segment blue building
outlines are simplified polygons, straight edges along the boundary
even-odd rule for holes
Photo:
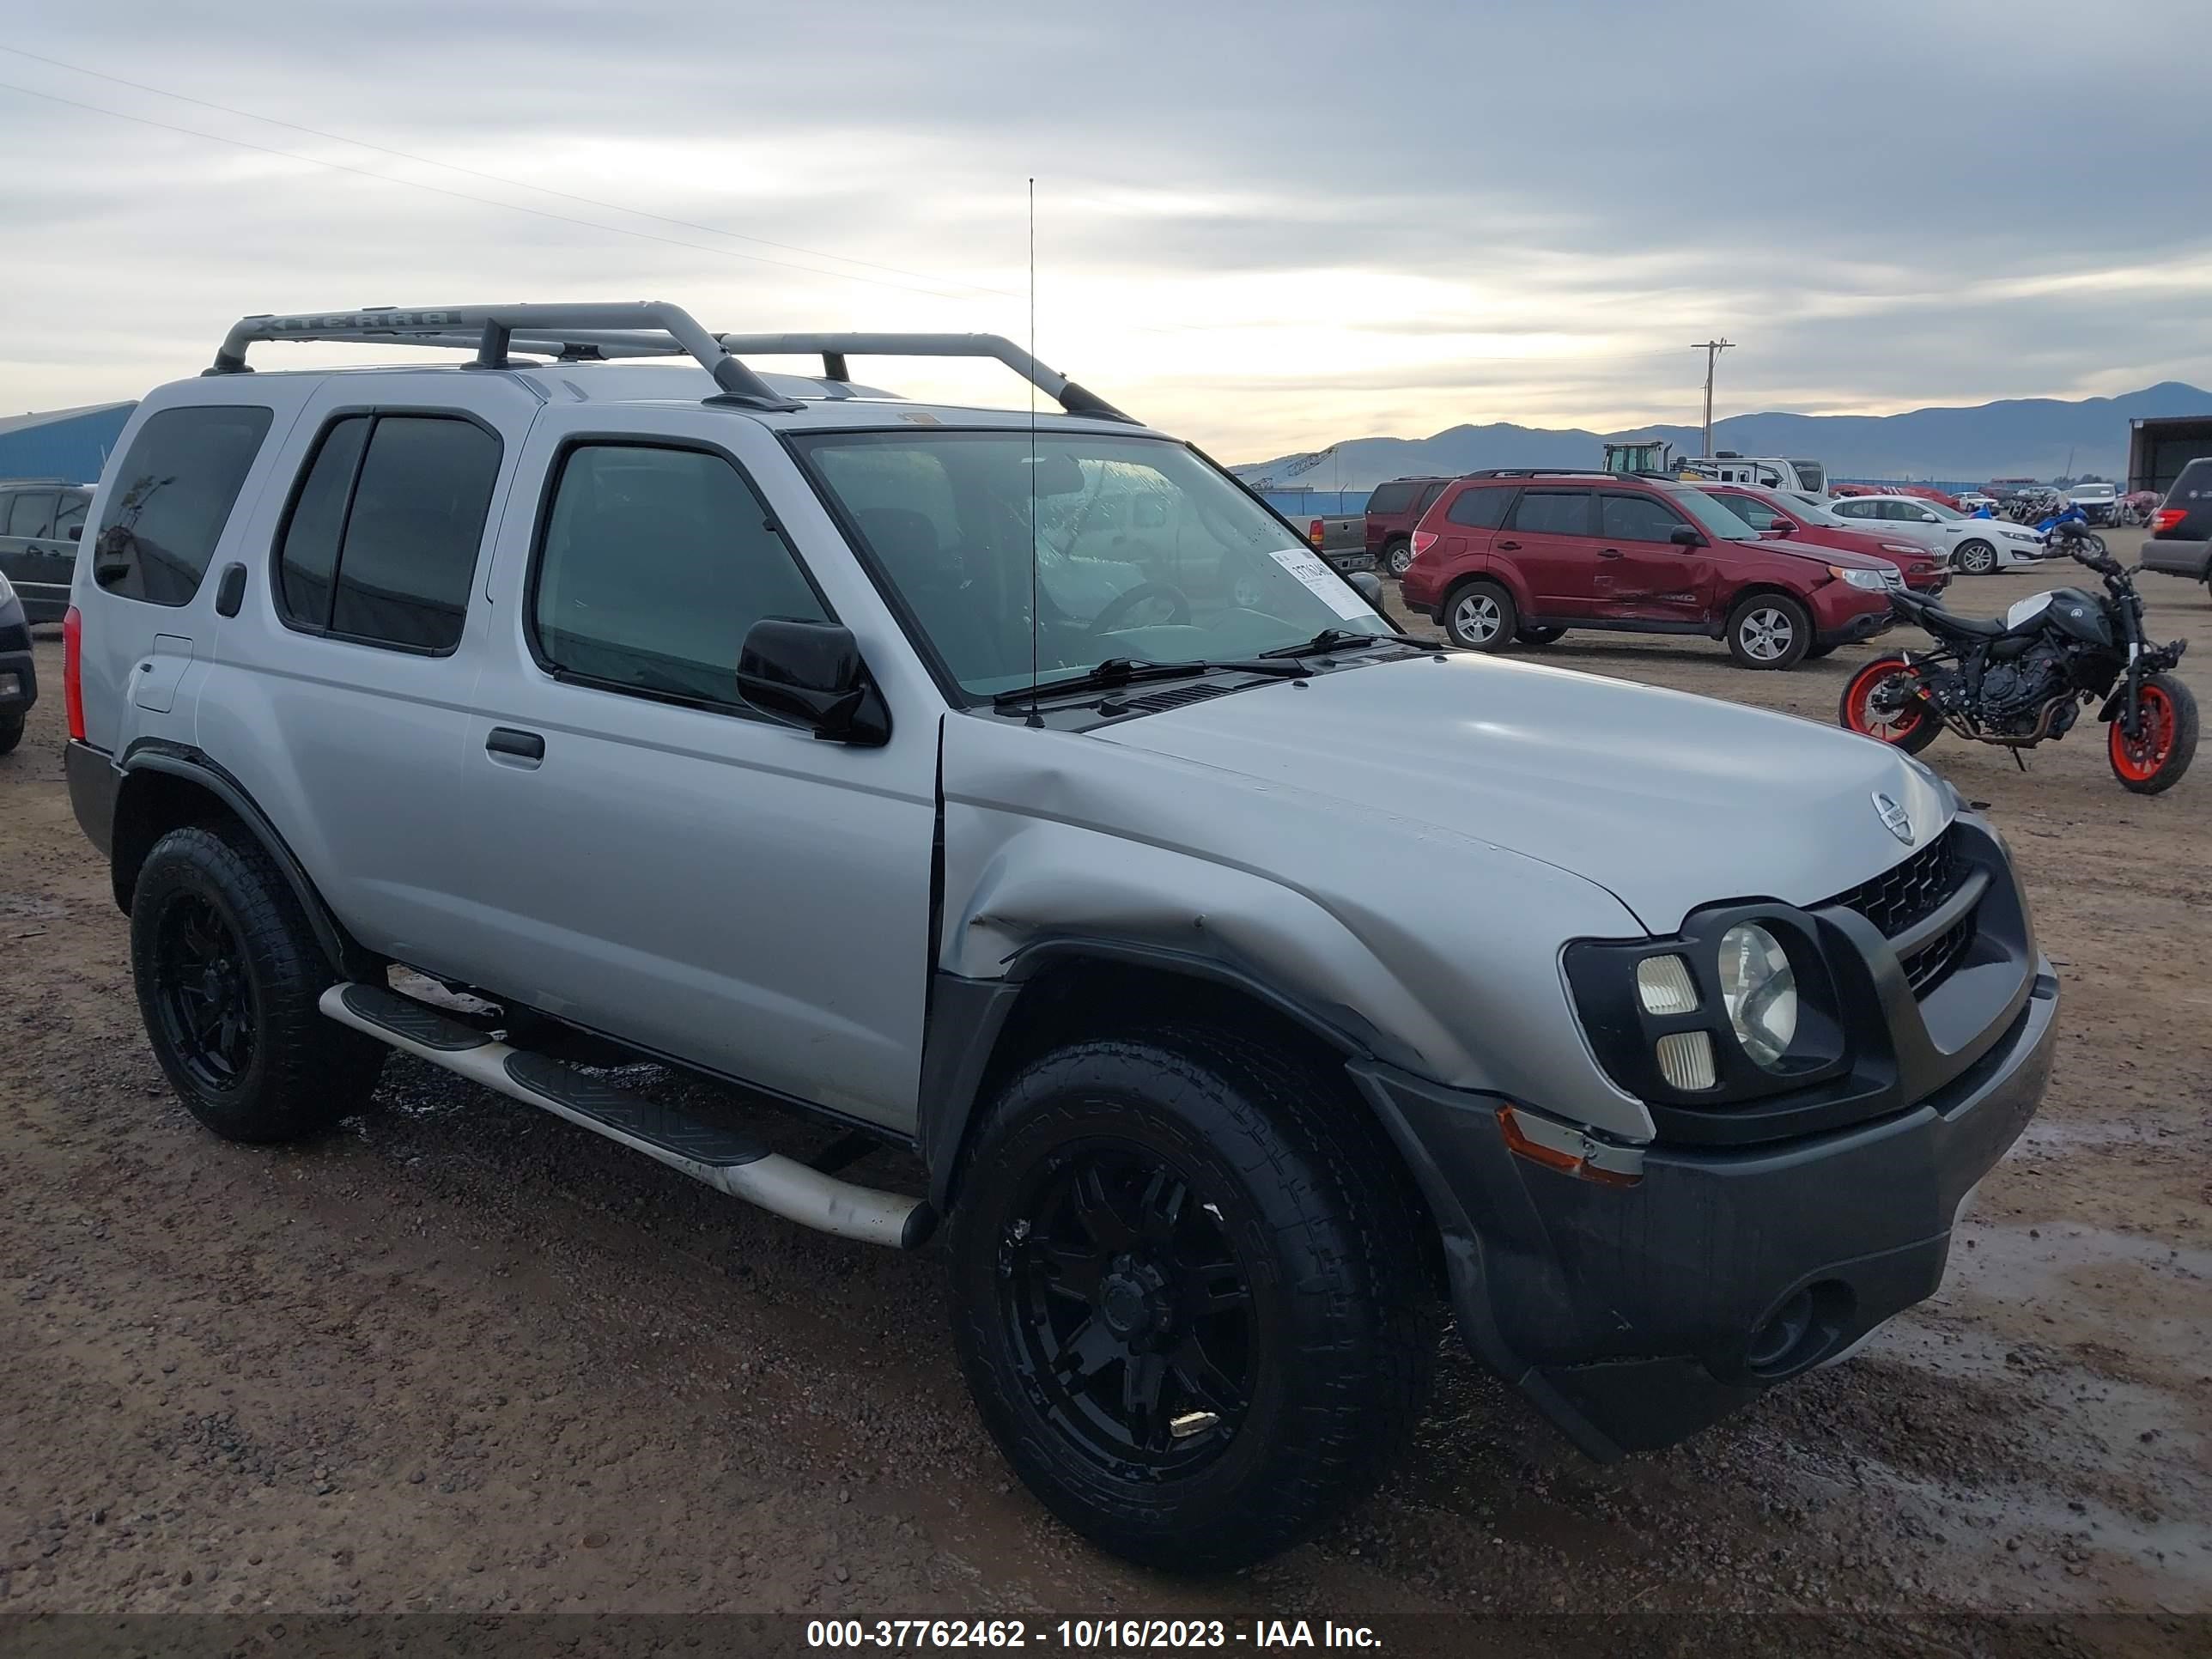
[[[136,404],[131,401],[0,417],[0,480],[14,478],[58,479],[73,484],[95,483]]]

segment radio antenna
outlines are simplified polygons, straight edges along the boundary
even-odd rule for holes
[[[1038,568],[1042,532],[1038,516],[1036,421],[1036,387],[1033,378],[1030,385],[1028,465],[1030,515],[1028,530],[1031,545],[1030,629],[1031,633],[1031,696],[1026,725],[1032,728],[1043,727],[1039,708]],[[1029,329],[1030,353],[1034,361],[1036,343],[1035,178],[1028,179]]]

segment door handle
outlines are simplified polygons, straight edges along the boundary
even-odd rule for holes
[[[1496,543],[1495,547],[1499,550],[1518,550],[1522,545],[1517,541],[1504,540]]]
[[[1613,548],[1601,549],[1600,557],[1608,559],[1617,559],[1624,556],[1620,550]]]
[[[545,750],[544,739],[540,734],[509,727],[495,726],[488,734],[485,744],[487,752],[497,756],[509,756],[534,763],[542,761]]]

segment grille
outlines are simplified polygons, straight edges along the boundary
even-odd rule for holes
[[[1960,921],[1933,942],[1901,962],[1915,998],[1924,997],[1953,968],[1975,935],[1975,918],[1971,915]]]
[[[1905,591],[1905,584],[1903,574],[1893,565],[1883,573],[1883,580],[1886,589],[1895,592]]]
[[[1203,682],[1164,690],[1122,700],[1127,708],[1152,712],[1158,712],[1229,694],[1239,688],[1215,682]]]
[[[1894,937],[1934,913],[1956,890],[1962,877],[1948,829],[1936,841],[1888,871],[1840,895],[1829,902],[1855,909],[1875,925],[1887,937]]]

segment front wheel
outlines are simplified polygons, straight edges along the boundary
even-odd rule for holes
[[[0,720],[0,757],[8,754],[17,747],[24,732],[25,724],[23,717],[20,715]]]
[[[1740,603],[1729,617],[1726,637],[1730,653],[1741,666],[1763,670],[1786,669],[1801,660],[1813,642],[1810,616],[1801,603],[1785,594],[1757,593]]]
[[[1957,568],[1964,574],[1983,574],[1994,573],[1997,565],[1997,556],[1993,544],[1978,539],[1963,543],[1957,550],[1956,560]]]
[[[2126,790],[2141,794],[2160,793],[2179,781],[2192,760],[2198,734],[2198,714],[2193,694],[2186,685],[2171,674],[2159,673],[2146,678],[2139,688],[2137,734],[2131,739],[2126,733],[2122,718],[2116,716],[2108,727],[2108,758],[2113,775]]]
[[[1847,683],[1839,702],[1838,723],[1845,729],[1872,737],[1911,755],[1927,747],[1939,733],[1942,726],[1920,694],[1909,666],[1901,656],[1881,657],[1866,665]]]
[[[1517,611],[1510,593],[1493,581],[1480,580],[1461,588],[1448,600],[1443,611],[1444,629],[1454,643],[1467,648],[1485,652],[1502,651],[1514,638],[1517,625]]]
[[[1373,1485],[1411,1436],[1435,1356],[1437,1304],[1419,1256],[1417,1212],[1390,1148],[1329,1079],[1278,1050],[1195,1027],[1077,1042],[1032,1062],[995,1103],[953,1207],[949,1239],[956,1339],[962,1366],[987,1428],[1025,1486],[1061,1521],[1103,1547],[1143,1565],[1187,1571],[1228,1571],[1290,1547]]]

